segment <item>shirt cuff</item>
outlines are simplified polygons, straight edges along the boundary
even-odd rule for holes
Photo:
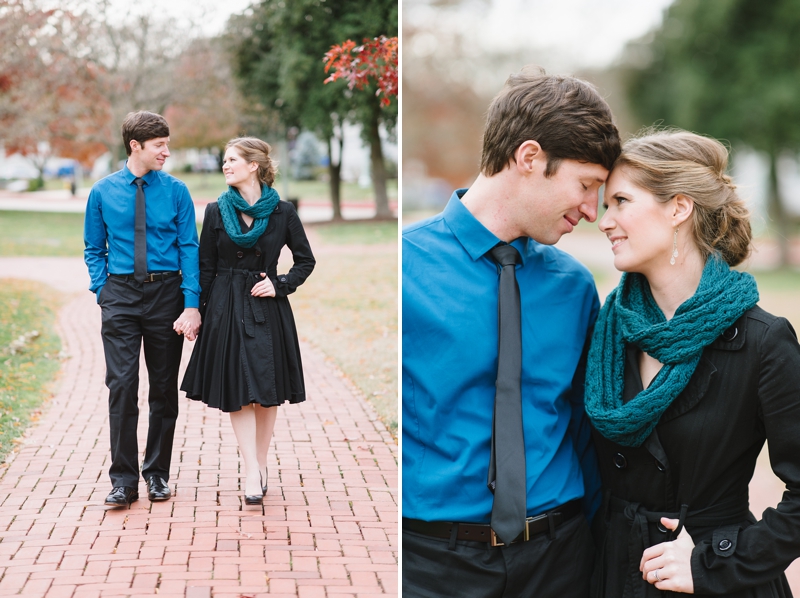
[[[190,291],[184,291],[184,296],[185,300],[184,305],[185,308],[199,308],[200,303],[199,300],[199,296],[197,293]]]

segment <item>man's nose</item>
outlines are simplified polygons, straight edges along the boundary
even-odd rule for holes
[[[597,219],[598,211],[598,200],[596,199],[593,201],[590,200],[586,202],[581,206],[580,211],[588,222],[593,222]]]

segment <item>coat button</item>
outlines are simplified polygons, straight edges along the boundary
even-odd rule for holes
[[[664,533],[665,533],[668,531],[666,527],[659,521],[656,526],[659,532]]]
[[[256,250],[255,255],[257,257],[261,257],[262,254],[261,254],[260,250]]]
[[[243,254],[244,255],[242,251],[238,251],[236,255],[237,255],[237,258],[243,258]]]
[[[718,546],[721,551],[725,551],[729,550],[732,546],[732,542],[728,539],[724,539],[719,542]]]
[[[666,471],[666,469],[665,467],[660,461],[656,460],[655,459],[656,468],[662,473]]]
[[[613,462],[615,466],[619,469],[623,469],[627,467],[627,461],[625,457],[620,453],[616,453],[613,458]]]
[[[735,339],[738,333],[738,328],[734,326],[729,328],[723,332],[722,337],[724,340],[729,342]]]

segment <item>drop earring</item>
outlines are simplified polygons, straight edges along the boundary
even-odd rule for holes
[[[674,265],[679,254],[678,253],[677,241],[678,237],[678,227],[676,227],[674,231],[673,244],[673,248],[670,261],[670,265]]]

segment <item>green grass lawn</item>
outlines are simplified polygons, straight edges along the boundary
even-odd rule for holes
[[[4,459],[28,424],[38,418],[40,408],[44,400],[50,396],[50,386],[59,368],[60,339],[53,329],[58,305],[51,293],[44,292],[40,285],[31,282],[14,280],[0,280],[0,460]],[[19,336],[30,336],[18,352],[13,353],[10,347]],[[34,330],[39,334],[34,338],[31,334]]]
[[[83,235],[84,214],[70,213],[25,212],[0,211],[0,255],[11,256],[81,256],[84,248]]]
[[[396,221],[383,222],[359,221],[360,222],[322,223],[317,223],[309,226],[318,234],[323,242],[327,244],[346,245],[369,245],[387,243],[397,243],[398,233],[398,225]]]

